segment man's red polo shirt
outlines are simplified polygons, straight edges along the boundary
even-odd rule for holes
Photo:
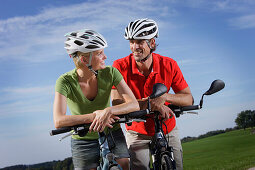
[[[119,70],[127,84],[130,88],[134,94],[137,99],[147,98],[152,92],[153,86],[156,83],[164,83],[169,91],[171,87],[175,93],[176,93],[184,89],[188,86],[179,67],[176,62],[172,58],[162,56],[158,54],[152,53],[153,61],[153,70],[147,78],[142,74],[138,70],[137,66],[132,54],[124,58],[119,59],[113,62],[113,66]],[[133,122],[131,126],[126,126],[127,130],[132,130],[145,135],[153,136],[155,132],[155,125],[151,117],[145,122]],[[175,127],[176,123],[174,116],[173,118],[166,120],[165,123],[167,125],[167,129],[168,133]],[[164,132],[166,133],[166,129],[163,125]]]

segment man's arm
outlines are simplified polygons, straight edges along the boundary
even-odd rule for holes
[[[193,97],[191,93],[191,91],[189,87],[186,87],[186,88],[174,94],[167,93],[162,96],[162,97],[166,98],[164,99],[167,103],[168,102],[174,105],[180,106],[184,106],[193,105],[194,102]]]
[[[174,94],[165,93],[165,94],[157,98],[153,99],[150,100],[152,110],[156,110],[160,112],[162,117],[162,118],[166,119],[170,118],[174,114],[172,110],[168,107],[163,104],[166,102],[168,102],[175,105],[179,106],[183,106],[192,105],[193,103],[193,98],[189,87],[186,87],[186,88]]]
[[[152,107],[153,110],[157,110],[160,106],[164,105],[165,102],[171,103],[171,104],[179,106],[185,106],[192,105],[193,103],[193,98],[189,87],[186,87],[186,88],[180,91],[175,94],[166,93],[163,95],[157,98],[153,99],[151,99],[151,103]]]

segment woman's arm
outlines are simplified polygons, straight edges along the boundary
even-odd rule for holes
[[[120,83],[116,86],[117,91],[116,92],[118,96],[118,100],[120,101],[113,100],[115,98],[112,92],[112,96],[111,96],[113,101],[112,107],[108,107],[103,110],[99,110],[95,111],[96,115],[95,118],[90,127],[90,130],[97,131],[101,131],[104,129],[105,125],[105,120],[109,119],[107,118],[112,118],[116,119],[116,115],[126,114],[127,113],[139,110],[139,105],[134,95],[130,89],[127,85],[125,81],[122,79]]]
[[[133,93],[128,86],[124,80],[123,78],[121,81],[116,87],[119,97],[119,103],[116,100],[116,98],[114,101],[114,97],[112,92],[112,98],[113,106],[108,109],[110,109],[112,114],[115,115],[119,115],[124,114],[135,111],[139,110],[139,105]],[[116,105],[117,103],[119,104],[117,105]]]
[[[67,126],[71,126],[79,124],[91,123],[93,120],[95,116],[95,113],[88,114],[84,115],[66,115],[67,106],[66,97],[58,92],[55,92],[55,96],[53,108],[53,116],[54,120],[55,128],[59,128]]]

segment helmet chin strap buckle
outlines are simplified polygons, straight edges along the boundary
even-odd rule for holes
[[[92,52],[90,52],[89,60],[89,64],[86,64],[86,65],[90,71],[96,75],[97,76],[98,72],[97,74],[97,70],[96,72],[92,67],[91,63],[93,55],[92,56]]]
[[[92,66],[93,65],[87,65],[87,66],[91,72],[95,74],[97,77],[98,72],[93,69]]]
[[[151,53],[144,58],[137,62],[139,62],[144,63],[151,55]]]

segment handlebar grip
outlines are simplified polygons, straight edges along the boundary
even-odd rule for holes
[[[167,106],[174,112],[181,112],[185,111],[196,110],[200,109],[200,105],[196,105],[186,106],[179,106],[171,105],[171,104]]]
[[[181,111],[185,111],[196,110],[200,109],[200,105],[193,105],[189,106],[185,106],[181,107]]]
[[[71,127],[64,127],[50,131],[50,134],[51,136],[56,135],[63,133],[64,133],[68,132],[72,130]]]
[[[133,118],[139,118],[148,114],[149,114],[149,110],[147,109],[145,110],[141,110],[129,113],[128,116],[128,117]]]

